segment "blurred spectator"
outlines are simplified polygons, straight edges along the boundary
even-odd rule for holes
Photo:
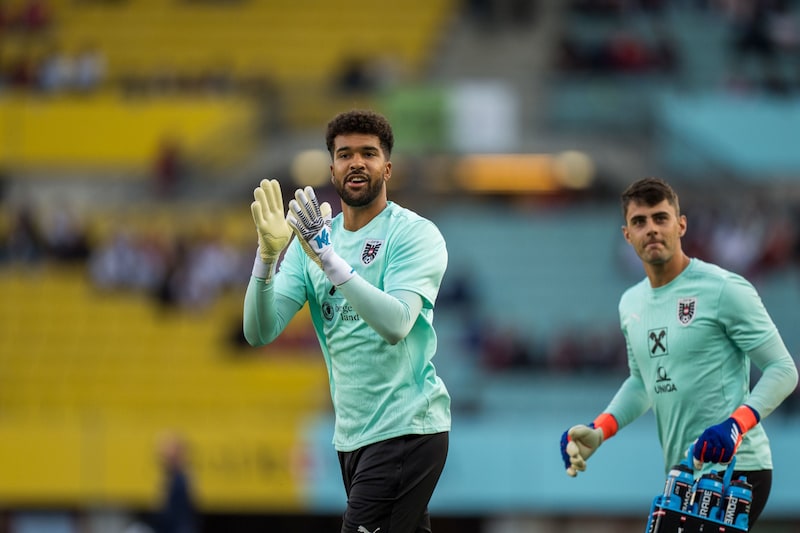
[[[159,445],[159,459],[163,473],[162,499],[161,508],[156,520],[155,533],[197,533],[199,529],[199,515],[196,504],[192,481],[190,476],[187,443],[183,437],[177,434],[170,434],[163,437]]]
[[[58,45],[52,45],[46,53],[38,65],[37,82],[38,87],[42,92],[50,94],[63,92],[69,89],[73,84],[75,72],[75,67],[73,59]]]
[[[179,186],[186,176],[186,163],[184,159],[183,149],[179,140],[171,136],[165,136],[162,140],[158,148],[155,158],[153,169],[153,176],[156,196],[165,199],[173,198],[176,193]]]
[[[86,229],[82,221],[77,217],[75,213],[64,206],[59,206],[51,215],[50,219],[46,222],[44,235],[49,255],[57,261],[66,262],[86,261],[89,256],[89,247]]]
[[[104,82],[106,71],[106,59],[100,48],[92,44],[85,44],[78,52],[74,60],[74,73],[73,88],[81,93],[88,93],[97,89]]]
[[[5,256],[9,262],[16,263],[37,264],[43,260],[46,252],[44,239],[31,207],[24,204],[13,213],[6,244]]]
[[[12,14],[12,24],[19,30],[30,33],[39,33],[50,29],[53,22],[51,6],[47,0],[24,0],[15,14]]]
[[[368,61],[358,57],[351,57],[346,59],[344,64],[340,71],[339,77],[336,84],[338,90],[346,94],[351,93],[369,93],[375,90],[376,83]]]
[[[730,20],[732,35],[730,43],[730,84],[733,88],[749,90],[749,89],[764,90],[774,93],[783,93],[787,91],[786,83],[777,67],[777,50],[770,26],[770,21],[772,6],[771,0],[734,0],[727,3],[727,14]],[[748,69],[752,64],[757,73],[752,76],[748,74]]]

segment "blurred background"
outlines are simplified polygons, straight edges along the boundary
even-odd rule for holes
[[[338,531],[345,500],[331,438],[333,427],[326,372],[305,308],[276,343],[256,350],[242,340],[241,307],[257,244],[249,209],[253,189],[261,178],[279,178],[285,194],[307,183],[330,195],[323,129],[334,113],[351,108],[372,108],[389,116],[397,138],[389,197],[436,222],[448,242],[450,262],[435,313],[440,346],[434,362],[454,398],[449,462],[430,506],[437,533],[642,532],[665,475],[650,413],[634,423],[596,454],[588,472],[574,480],[564,474],[557,443],[567,426],[591,421],[607,404],[627,372],[616,306],[623,290],[643,277],[641,266],[622,238],[618,194],[633,180],[654,174],[675,185],[690,223],[684,246],[690,254],[744,274],[755,284],[795,358],[800,354],[800,5],[790,0],[408,0],[397,2],[290,0],[0,0],[0,533],[170,533],[177,516],[190,515],[197,532]],[[800,532],[797,450],[800,446],[800,392],[763,422],[771,438],[776,466],[772,495],[758,531]]]

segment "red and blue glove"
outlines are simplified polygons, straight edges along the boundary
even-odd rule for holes
[[[577,425],[564,432],[561,438],[560,447],[567,474],[572,477],[576,477],[578,472],[586,471],[586,461],[604,441],[616,434],[619,425],[616,420],[611,414],[602,413],[589,425]]]
[[[705,462],[711,463],[726,464],[730,462],[737,451],[745,433],[760,422],[760,414],[750,406],[742,405],[724,422],[707,428],[700,436],[694,444],[693,459],[695,469],[700,469]]]

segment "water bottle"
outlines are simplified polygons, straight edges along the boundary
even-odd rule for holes
[[[750,507],[752,500],[752,486],[747,482],[746,477],[742,476],[739,478],[730,482],[725,492],[723,503],[723,514],[722,519],[723,523],[735,526],[746,531],[748,526]]]
[[[723,480],[717,473],[712,472],[703,475],[698,481],[694,494],[692,510],[692,514],[705,518],[717,519],[719,514],[723,493]]]
[[[664,507],[679,511],[688,511],[690,505],[694,480],[693,469],[686,464],[680,463],[672,467],[668,474],[664,489],[662,501]]]

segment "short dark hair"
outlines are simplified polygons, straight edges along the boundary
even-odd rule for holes
[[[641,204],[649,206],[653,206],[665,200],[674,207],[678,216],[680,216],[680,209],[678,196],[669,184],[662,179],[654,177],[647,177],[639,180],[633,183],[625,189],[621,195],[621,203],[623,218],[627,221],[627,212],[628,208],[631,203]]]
[[[351,110],[337,115],[328,123],[326,134],[326,147],[333,158],[335,136],[354,133],[373,135],[377,135],[381,147],[387,160],[390,159],[394,143],[393,131],[389,122],[383,115],[369,110]]]

